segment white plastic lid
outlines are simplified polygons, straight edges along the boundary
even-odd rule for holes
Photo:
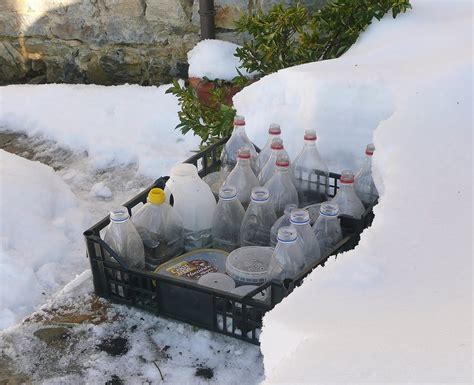
[[[228,275],[221,273],[208,273],[200,278],[197,283],[201,285],[216,289],[223,291],[232,291],[235,287],[235,283],[233,279]]]
[[[233,291],[232,289],[232,293],[243,297],[244,296],[250,292],[258,288],[258,286],[254,285],[245,285],[237,287]],[[267,299],[267,294],[265,288],[263,291],[259,292],[252,297],[252,298],[257,300],[264,301]]]
[[[260,284],[265,282],[267,277],[268,269],[273,252],[274,249],[270,247],[252,246],[248,246],[246,247],[242,247],[231,252],[228,256],[226,262],[226,271],[229,276],[242,283],[255,284]]]

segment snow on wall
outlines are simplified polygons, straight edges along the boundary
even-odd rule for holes
[[[472,5],[470,1],[412,1],[413,10],[393,20],[390,16],[373,24],[350,51],[338,59],[291,68],[263,78],[234,97],[237,110],[246,117],[250,137],[260,145],[265,141],[267,125],[274,120],[281,123],[285,141],[293,156],[300,146],[303,128],[316,128],[319,134],[321,151],[335,172],[347,167],[358,168],[366,142],[375,141],[374,169],[377,186],[382,192],[372,227],[365,231],[357,248],[338,257],[312,273],[301,286],[265,317],[262,345],[267,383],[420,383],[472,383],[472,101]]]
[[[38,134],[55,141],[60,145],[79,152],[87,152],[93,165],[99,169],[133,163],[138,163],[140,173],[151,178],[156,178],[167,173],[172,166],[192,155],[191,151],[198,147],[199,139],[190,134],[183,136],[175,127],[179,122],[178,116],[179,106],[176,97],[165,93],[168,85],[157,87],[144,87],[128,85],[109,87],[89,85],[33,85],[0,87],[0,130],[10,130],[31,135]]]
[[[245,76],[248,77],[255,75],[255,73],[250,73],[241,67],[240,60],[233,55],[239,46],[233,43],[219,40],[213,40],[207,39],[199,42],[192,50],[188,52],[189,73],[189,77],[207,78],[211,80],[220,79],[229,81],[239,75],[237,69]]]
[[[0,150],[0,307],[0,330],[13,325],[30,313],[50,295],[75,277],[75,272],[85,270],[89,264],[84,255],[82,232],[90,222],[79,202],[65,182],[49,167]]]

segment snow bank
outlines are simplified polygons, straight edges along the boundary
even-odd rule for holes
[[[202,40],[188,53],[189,73],[189,77],[207,78],[211,80],[220,79],[229,81],[238,76],[237,68],[245,77],[253,77],[257,73],[250,73],[242,67],[239,59],[233,55],[239,46],[233,43],[219,40]]]
[[[191,151],[198,147],[199,139],[189,134],[184,136],[174,127],[179,123],[178,116],[179,106],[176,97],[164,93],[169,86],[153,87],[143,87],[135,85],[109,87],[90,85],[20,85],[0,87],[0,130],[10,130],[31,135],[42,135],[69,149],[79,152],[87,152],[92,163],[97,169],[106,169],[110,167],[134,163],[138,163],[140,173],[154,179],[169,172],[170,168],[191,155]]]
[[[33,162],[0,150],[0,212],[0,330],[15,324],[23,317],[32,312],[36,306],[42,304],[49,295],[74,278],[76,272],[85,270],[88,264],[84,254],[82,232],[86,227],[88,220],[77,199],[62,179],[56,175],[53,169],[38,162]]]
[[[413,10],[393,20],[390,16],[372,25],[349,52],[338,59],[291,68],[269,76],[245,89],[234,98],[238,112],[246,116],[250,137],[262,145],[266,136],[265,129],[271,121],[281,122],[285,140],[292,154],[301,146],[301,136],[305,128],[316,128],[320,138],[320,150],[336,172],[345,167],[357,168],[366,143],[374,140],[377,149],[373,159],[377,186],[382,194],[372,227],[364,232],[357,248],[340,256],[313,272],[303,285],[265,317],[262,344],[267,383],[420,383],[472,383],[472,92],[472,65],[471,48],[472,4],[467,1],[412,1]]]

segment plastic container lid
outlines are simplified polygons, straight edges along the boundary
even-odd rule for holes
[[[228,253],[224,251],[215,249],[197,249],[174,258],[155,269],[155,273],[166,276],[194,282],[207,274],[216,272],[225,273],[225,266]]]
[[[197,283],[201,285],[223,291],[232,291],[235,287],[235,281],[229,276],[225,274],[221,273],[208,273],[200,278]]]
[[[236,288],[232,290],[232,293],[243,297],[244,296],[248,293],[258,288],[258,286],[254,285],[244,285]],[[263,289],[262,291],[254,295],[252,298],[258,300],[262,301],[266,301],[268,296],[267,295],[266,289]],[[238,306],[240,305],[239,303]]]
[[[226,273],[240,283],[253,284],[257,285],[265,282],[267,277],[268,269],[274,248],[269,247],[251,246],[242,247],[233,251],[228,255],[226,263]]]

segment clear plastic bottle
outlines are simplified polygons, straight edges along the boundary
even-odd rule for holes
[[[331,200],[338,205],[339,211],[339,215],[347,215],[359,219],[361,218],[365,211],[364,205],[363,204],[357,195],[354,188],[354,174],[350,171],[346,170],[341,172],[341,176],[339,182],[339,188],[337,192],[335,197]]]
[[[213,246],[214,248],[230,252],[240,247],[240,229],[245,214],[245,210],[237,197],[237,192],[234,186],[227,185],[221,187],[219,191],[219,199],[216,210],[214,213],[212,224],[212,230]]]
[[[264,187],[256,187],[252,189],[251,198],[251,202],[245,214],[241,228],[241,246],[270,246],[270,231],[272,226],[277,219],[274,210],[273,205],[270,200],[270,195],[268,189]]]
[[[144,269],[145,267],[145,262],[144,247],[141,238],[132,222],[130,221],[130,217],[128,211],[125,207],[120,207],[110,212],[110,223],[105,230],[104,240],[119,256],[123,258],[128,265],[129,268]]]
[[[290,217],[291,225],[293,225],[297,231],[298,235],[298,242],[300,242],[305,258],[307,267],[321,260],[321,254],[319,244],[315,234],[312,229],[310,225],[310,221],[309,212],[304,209],[294,209],[291,213]]]
[[[250,165],[250,160],[251,156],[249,147],[241,147],[238,152],[238,162],[235,168],[230,172],[224,184],[225,185],[235,186],[237,193],[237,197],[244,207],[247,207],[250,202],[250,197],[252,189],[259,186],[259,182]]]
[[[247,147],[250,149],[251,157],[251,166],[255,173],[256,170],[256,162],[257,154],[254,146],[248,137],[245,130],[245,117],[237,115],[234,119],[234,131],[222,150],[221,158],[222,170],[224,173],[228,173],[234,168],[237,163],[237,158],[238,150],[243,147]]]
[[[268,189],[270,194],[270,198],[274,206],[275,212],[277,216],[283,215],[286,204],[294,204],[298,207],[298,195],[292,180],[288,156],[284,154],[280,154],[277,158],[276,163],[276,171],[269,181],[265,185]]]
[[[362,167],[355,176],[354,186],[356,193],[366,207],[373,203],[378,197],[378,192],[374,183],[372,175],[372,157],[376,147],[372,144],[368,144],[365,151],[366,157],[365,161]]]
[[[262,186],[267,182],[268,182],[273,175],[276,171],[276,161],[278,156],[282,154],[289,156],[283,146],[283,140],[280,138],[273,138],[271,146],[271,154],[264,166],[262,168],[258,176],[259,181]]]
[[[184,251],[183,241],[184,237],[182,220],[178,213],[169,204],[165,202],[166,197],[164,191],[159,188],[154,188],[150,190],[147,199],[147,203],[140,208],[132,217],[132,221],[136,228],[142,240],[144,245],[146,268],[153,270],[159,265],[176,256],[180,255]]]
[[[317,138],[315,130],[306,130],[304,137],[304,145],[302,150],[293,163],[293,175],[295,182],[295,186],[298,192],[300,202],[302,206],[306,206],[312,204],[326,201],[328,196],[329,182],[329,176],[328,167],[322,159],[318,151],[316,144]]]
[[[296,209],[297,205],[293,203],[291,203],[286,205],[284,210],[284,214],[278,218],[271,228],[271,240],[270,245],[271,247],[275,247],[277,243],[278,233],[279,228],[283,227],[284,226],[290,226],[291,224],[290,217],[292,210]]]
[[[297,241],[298,237],[297,231],[294,227],[288,226],[283,226],[278,231],[278,242],[271,259],[268,271],[268,280],[272,280],[274,279],[280,282],[283,282],[288,279],[293,279],[305,268],[305,260],[304,253],[299,242]]]
[[[256,174],[258,175],[268,160],[271,155],[272,151],[271,147],[272,143],[272,140],[276,138],[280,138],[281,132],[280,125],[276,123],[272,123],[269,127],[268,132],[268,138],[266,144],[260,152],[257,157],[256,164]]]
[[[328,256],[331,251],[338,242],[342,240],[343,236],[338,216],[339,209],[337,204],[333,202],[325,202],[321,204],[319,217],[313,225],[313,229],[319,244],[321,254],[322,258]]]

